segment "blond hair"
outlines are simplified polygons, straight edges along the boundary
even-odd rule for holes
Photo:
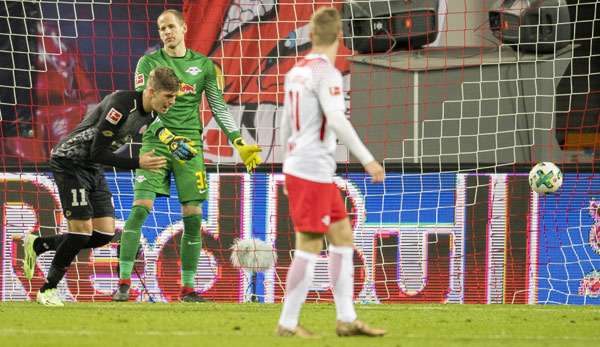
[[[333,44],[334,42],[338,40],[338,35],[341,29],[341,18],[337,9],[332,7],[320,7],[312,16],[310,22],[310,30],[312,34],[313,46],[325,46]]]
[[[180,82],[178,78],[175,74],[173,70],[167,67],[157,67],[150,72],[147,86],[157,91],[177,92],[179,89]]]

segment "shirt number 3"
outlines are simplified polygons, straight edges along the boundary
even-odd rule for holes
[[[196,184],[199,190],[202,191],[206,190],[207,189],[206,174],[204,171],[199,171],[195,173],[196,177]]]

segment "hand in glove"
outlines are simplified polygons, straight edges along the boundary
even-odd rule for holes
[[[198,150],[193,147],[194,143],[189,138],[181,136],[175,136],[172,132],[165,128],[161,128],[158,132],[158,137],[160,141],[167,145],[171,153],[174,157],[180,161],[186,161],[190,160],[195,157],[198,152]]]
[[[263,150],[256,144],[247,145],[241,137],[239,137],[233,141],[234,147],[238,150],[239,154],[247,169],[248,173],[252,173],[257,166],[262,163],[262,159],[259,154]]]

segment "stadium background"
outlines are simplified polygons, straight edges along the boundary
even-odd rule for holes
[[[367,143],[389,170],[384,186],[371,185],[340,145],[340,184],[352,213],[357,249],[355,256],[355,298],[364,302],[531,303],[596,304],[599,293],[600,222],[596,202],[600,184],[596,171],[598,136],[598,65],[598,6],[595,2],[569,1],[570,20],[576,30],[570,55],[556,59],[500,49],[487,24],[488,10],[494,1],[442,1],[438,23],[444,23],[432,49],[413,48],[390,55],[404,57],[409,53],[430,58],[431,66],[419,70],[424,82],[438,74],[442,82],[397,84],[394,78],[411,69],[396,68],[386,54],[366,57],[384,57],[384,65],[339,58],[336,65],[344,72],[351,118]],[[7,0],[1,14],[3,38],[0,98],[2,121],[2,210],[1,291],[3,300],[22,300],[32,296],[49,264],[50,256],[40,258],[38,273],[31,284],[23,278],[19,245],[10,236],[27,231],[54,233],[65,228],[55,188],[45,166],[50,147],[78,123],[86,110],[115,89],[131,89],[136,59],[159,45],[154,19],[165,7],[182,9],[188,25],[188,46],[212,57],[224,73],[224,96],[245,135],[265,147],[267,163],[255,177],[242,174],[233,152],[207,112],[203,112],[207,159],[211,162],[210,197],[204,207],[204,251],[196,284],[209,298],[221,301],[279,302],[283,293],[282,285],[293,245],[278,165],[281,153],[276,130],[282,76],[308,49],[305,27],[314,7],[342,3],[260,2],[155,2],[33,3]],[[440,148],[449,144],[442,141],[462,136],[445,133],[456,113],[427,113],[445,100],[436,100],[436,92],[466,89],[467,84],[483,86],[484,81],[464,81],[473,65],[482,72],[485,65],[503,69],[502,52],[533,63],[542,70],[550,64],[550,76],[523,77],[544,87],[549,79],[552,93],[515,111],[516,118],[491,118],[496,127],[484,131],[477,121],[474,136],[505,133],[513,137],[505,144],[501,138],[482,151],[493,156],[480,159],[463,146],[449,152],[426,152],[427,146],[419,143],[413,153],[404,148],[415,148],[409,139],[421,131],[421,140],[435,139]],[[177,243],[182,224],[177,198],[159,199],[145,227],[143,259],[136,268],[149,293],[143,293],[140,278],[134,278],[139,300],[173,300],[178,292]],[[60,289],[68,299],[105,302],[116,285],[116,247],[112,246],[81,254]],[[254,274],[234,270],[227,261],[230,242],[237,237],[255,237],[273,241],[280,259],[275,270]],[[559,194],[548,196],[531,195],[525,174],[536,160],[554,160],[566,170],[565,183]],[[126,219],[132,200],[132,173],[107,170],[120,224]],[[323,252],[310,298],[323,301],[331,299]],[[517,95],[499,93],[489,99],[512,103],[530,96],[517,87]],[[465,91],[456,104],[466,109],[471,96]],[[440,131],[429,134],[423,124],[435,124]],[[464,64],[451,67],[447,58],[457,58]],[[532,131],[532,137],[521,142],[521,131]],[[422,99],[408,99],[416,86]],[[518,117],[531,118],[534,123],[517,124]],[[458,111],[461,126],[467,127],[467,117]],[[341,56],[353,56],[352,50],[342,47]],[[490,54],[501,60],[490,63],[483,60]],[[499,123],[513,126],[500,131]],[[480,64],[465,63],[474,57]]]

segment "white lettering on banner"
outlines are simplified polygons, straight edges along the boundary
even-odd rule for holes
[[[53,181],[45,175],[20,173],[16,174],[4,172],[0,174],[0,180],[6,185],[13,182],[25,191],[14,194],[20,200],[11,200],[10,194],[4,194],[4,206],[0,206],[4,214],[4,218],[2,227],[3,237],[0,237],[4,242],[1,248],[3,253],[1,257],[2,261],[1,268],[2,282],[0,288],[2,301],[13,300],[26,300],[29,291],[18,277],[14,267],[16,262],[13,258],[13,254],[18,254],[14,248],[18,244],[13,240],[13,236],[20,236],[27,232],[32,232],[39,228],[52,228],[56,226],[61,229],[66,228],[66,221],[61,219],[57,209],[45,212],[53,217],[52,225],[46,225],[39,219],[39,213],[33,205],[23,201],[23,196],[29,194],[37,196],[43,196],[37,192],[45,192],[54,203],[56,207],[60,206],[57,189]],[[38,263],[45,274],[50,265],[51,259],[45,254],[38,258]],[[61,293],[66,293],[66,287],[64,283],[60,283],[58,288]],[[34,299],[36,291],[31,291],[29,299]],[[30,191],[29,185],[37,191]]]
[[[537,296],[538,284],[538,248],[539,228],[538,219],[539,215],[538,206],[539,203],[537,193],[532,193],[530,200],[531,211],[530,212],[530,228],[529,249],[528,247],[529,256],[528,261],[530,265],[529,267],[528,280],[529,285],[528,292],[528,304],[537,304],[538,302]]]
[[[504,271],[506,240],[507,183],[507,174],[491,175],[490,190],[490,202],[489,206],[491,217],[488,223],[487,243],[488,247],[487,258],[487,303],[491,303],[500,304],[504,302]]]
[[[428,242],[436,242],[438,235],[448,235],[449,245],[448,293],[445,297],[446,302],[464,303],[465,264],[466,175],[456,175],[454,221],[450,224],[407,224],[387,225],[367,224],[365,201],[371,192],[363,193],[357,186],[360,182],[336,177],[335,182],[346,194],[353,206],[354,242],[361,264],[355,264],[358,270],[363,264],[364,277],[360,279],[358,297],[361,301],[380,302],[386,299],[386,293],[375,287],[375,281],[382,281],[375,274],[377,255],[374,245],[382,235],[394,235],[397,239],[397,255],[386,258],[386,262],[397,267],[396,277],[385,278],[387,289],[396,286],[402,294],[410,297],[422,293],[427,286]],[[24,194],[5,194],[3,210],[4,216],[1,295],[3,300],[25,300],[29,291],[32,300],[36,288],[22,277],[21,261],[13,258],[14,254],[23,254],[13,248],[19,244],[12,240],[12,236],[42,229],[47,234],[51,228],[66,230],[65,220],[62,216],[56,186],[50,178],[42,174],[20,174],[0,173],[0,180],[19,185]],[[256,189],[266,188],[265,209],[260,215],[265,218],[266,241],[276,245],[278,238],[280,219],[289,217],[277,216],[280,188],[284,181],[283,174],[270,174],[255,188],[254,178],[247,174],[210,174],[206,214],[202,224],[204,234],[219,252],[227,248],[231,237],[251,238],[253,230],[253,209],[257,208],[253,196]],[[487,303],[501,303],[504,299],[506,237],[509,182],[506,175],[490,175],[489,217],[486,238],[487,246],[485,270]],[[72,266],[82,267],[70,274],[59,286],[61,293],[67,300],[86,299],[91,295],[109,295],[116,286],[118,275],[112,266],[116,260],[116,248],[105,247],[93,250],[89,260],[81,260]],[[158,235],[151,245],[143,236],[141,242],[144,253],[144,277],[146,286],[157,300],[168,300],[167,296],[160,296],[167,281],[171,287],[176,281],[159,273],[158,267],[173,244],[173,238],[184,229],[180,216],[170,224],[155,231]],[[229,266],[222,254],[203,250],[199,261],[195,287],[201,291],[221,292],[223,283],[218,280],[219,266]],[[528,276],[529,302],[536,303],[535,291],[537,272],[537,197],[532,195],[531,226],[527,257],[530,264]],[[232,213],[240,216],[231,219],[240,225],[228,226],[234,230],[221,230],[223,222],[219,207],[222,202],[220,194],[226,192],[220,184],[230,176],[236,176],[233,181],[240,184],[240,195],[234,195],[237,207]],[[273,302],[279,298],[276,292],[285,279],[273,269],[264,273],[265,302]],[[312,290],[327,291],[331,288],[327,268],[327,256],[318,259]],[[240,297],[228,298],[234,301],[250,301],[250,275],[239,273]],[[40,270],[46,274],[54,252],[48,252],[38,258],[38,277]],[[141,290],[140,281],[133,275],[134,289]],[[91,271],[90,278],[78,278],[78,273]],[[399,214],[401,209],[414,209],[417,205],[396,207]],[[91,294],[83,294],[82,286],[93,289]],[[121,229],[124,221],[117,221],[117,229]],[[169,257],[170,267],[176,261]],[[239,236],[230,233],[239,231]],[[478,189],[489,189],[487,185]],[[23,199],[15,202],[9,199]],[[27,199],[34,199],[28,204]]]
[[[365,221],[366,215],[365,205],[363,197],[359,190],[351,181],[345,180],[339,177],[335,177],[334,181],[339,188],[345,191],[355,209],[354,241],[356,249],[360,256],[365,259],[373,259],[372,234],[368,234],[369,230],[362,227]],[[281,174],[274,174],[269,176],[268,187],[268,195],[267,200],[268,204],[267,211],[268,218],[267,223],[267,240],[275,243],[278,233],[277,225],[279,218],[277,214],[277,209],[279,202],[279,186],[284,184],[286,178]],[[321,256],[317,261],[315,268],[315,275],[310,289],[319,291],[331,289],[331,286],[327,267],[328,265],[328,256]],[[275,286],[280,284],[276,284],[276,269],[270,269],[265,272],[265,302],[270,303],[275,302]],[[372,266],[365,266],[365,279],[360,296],[367,297],[374,295],[373,288],[365,285],[373,283],[373,279]]]
[[[14,236],[21,235],[29,231],[39,222],[34,208],[28,204],[7,203],[3,208],[5,216],[5,229],[3,253],[2,258],[9,261],[4,261],[2,265],[3,279],[2,288],[2,300],[25,300],[27,297],[27,290],[23,287],[22,283],[18,280],[10,259],[12,258],[13,248],[14,243],[10,241]]]
[[[398,235],[398,243],[399,272],[398,285],[401,291],[410,296],[418,295],[427,285],[428,255],[428,235],[448,234],[452,236],[450,247],[449,291],[446,302],[457,303],[463,303],[463,292],[464,274],[462,257],[464,246],[464,181],[463,177],[457,176],[457,183],[454,223],[450,225],[399,225],[395,231]]]
[[[396,285],[407,295],[416,295],[425,288],[427,277],[427,238],[429,234],[450,234],[452,242],[450,252],[450,265],[448,302],[462,303],[464,291],[464,267],[463,263],[464,241],[464,215],[465,185],[463,176],[457,176],[457,194],[455,210],[455,221],[453,225],[432,225],[425,226],[400,224],[396,226],[388,226],[384,228],[365,224],[366,212],[363,193],[351,182],[336,176],[335,182],[347,195],[352,202],[355,209],[356,217],[354,228],[354,243],[357,251],[364,261],[365,277],[358,299],[362,301],[379,302],[375,290],[373,270],[375,266],[374,243],[375,238],[381,233],[398,234],[398,250],[399,270],[397,279],[390,279],[390,285]],[[277,227],[278,215],[277,217],[278,191],[277,186],[284,183],[284,175],[271,175],[269,180],[268,197],[268,218],[267,234],[272,236],[274,241],[278,232]],[[310,290],[326,290],[330,288],[326,257],[321,257],[315,266],[315,277]],[[265,302],[274,302],[275,270],[270,270],[265,273]]]

